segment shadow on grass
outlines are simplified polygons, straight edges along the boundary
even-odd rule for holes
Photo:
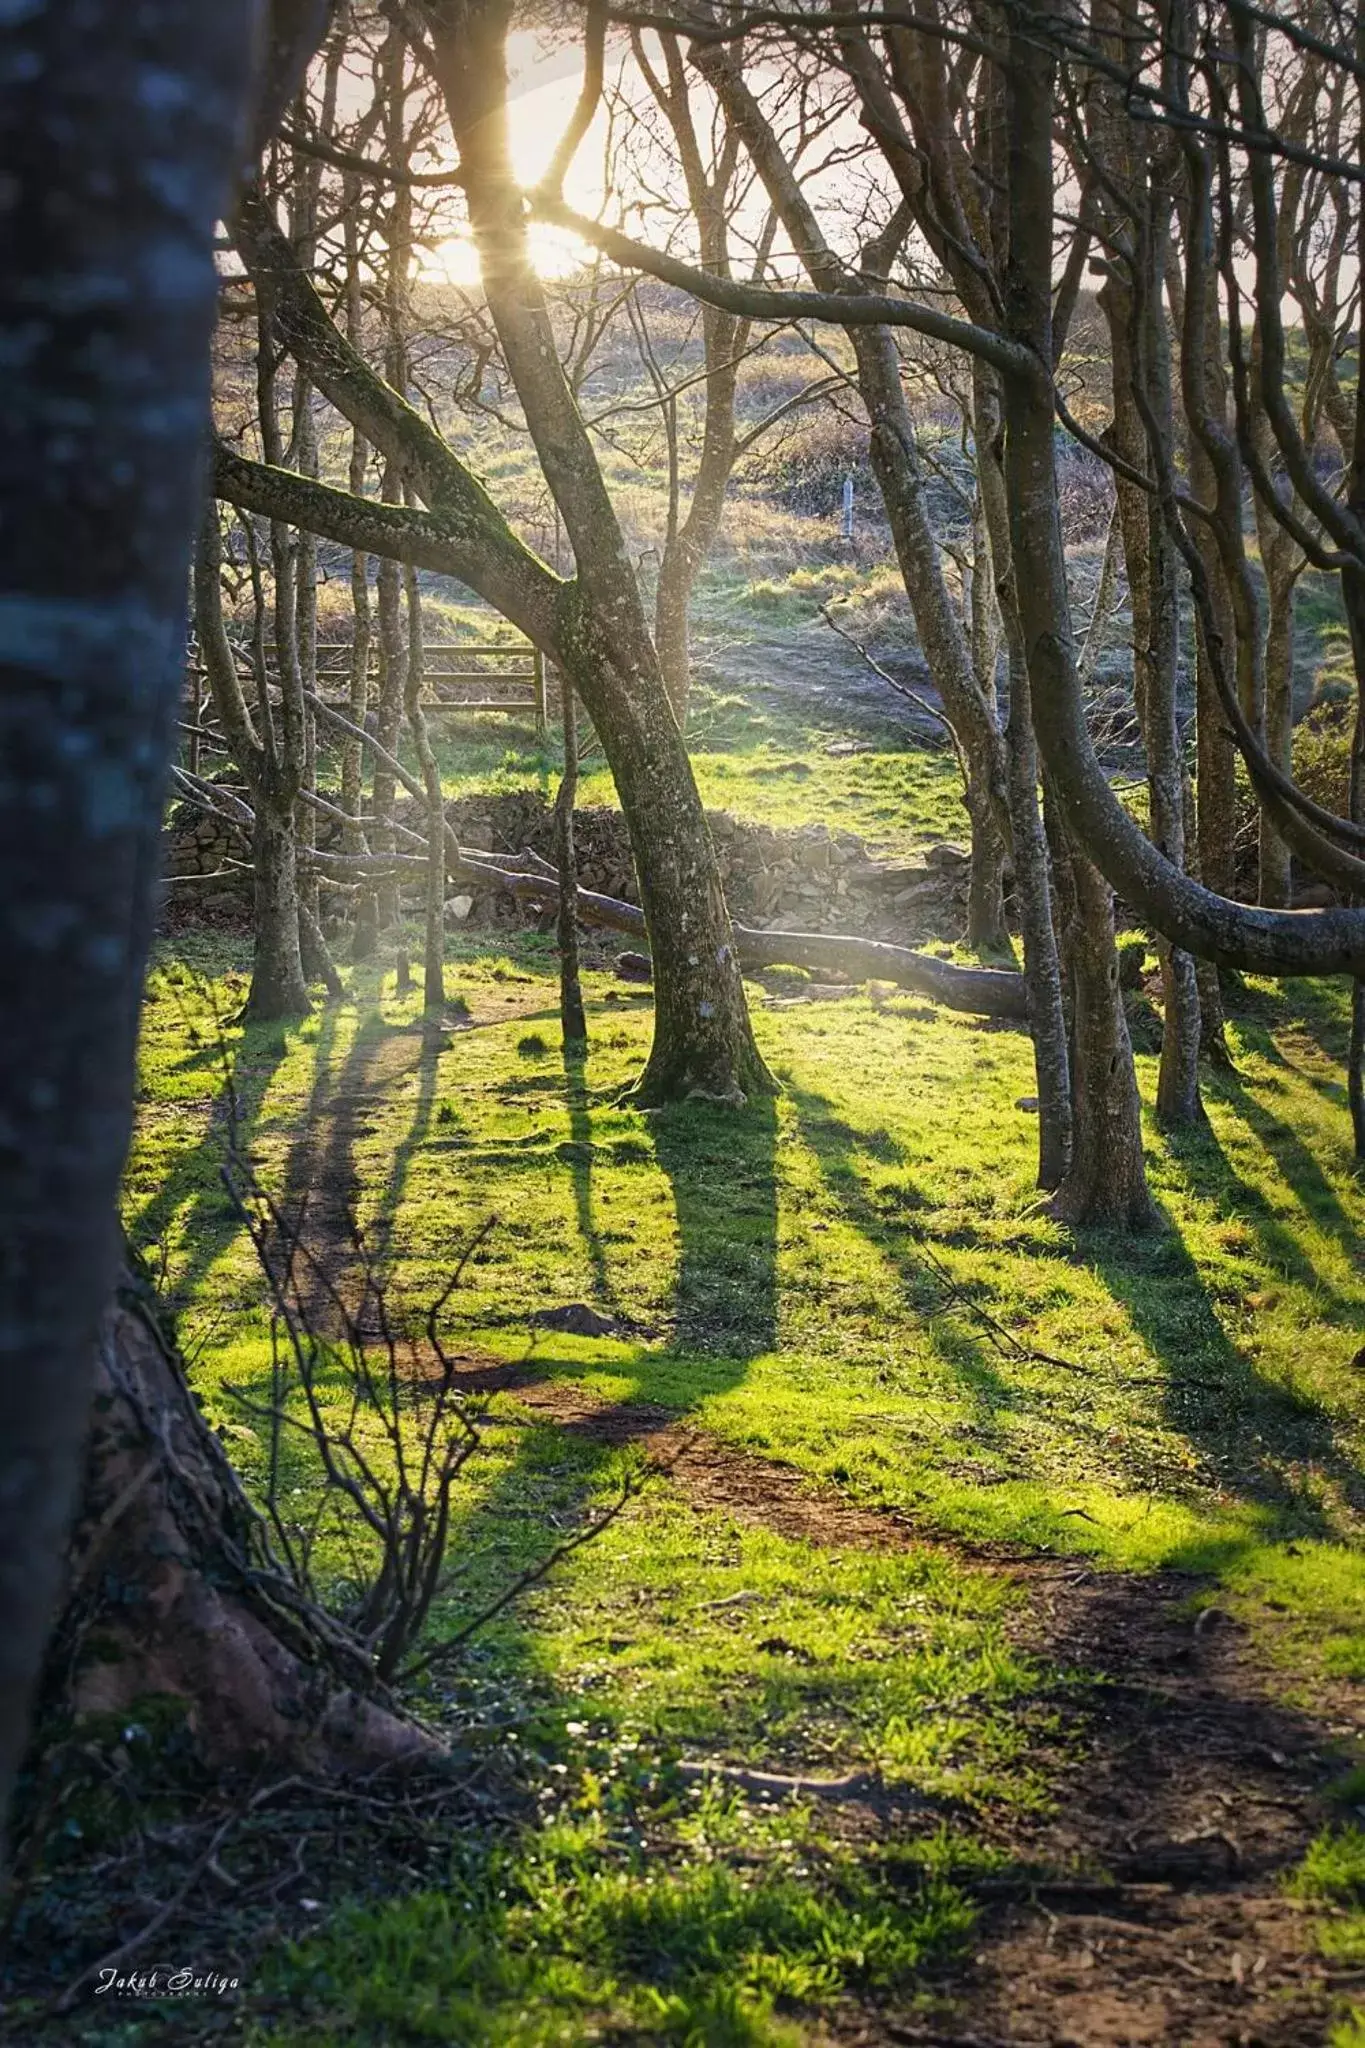
[[[1261,1143],[1310,1221],[1325,1234],[1334,1238],[1348,1260],[1358,1265],[1361,1253],[1360,1234],[1315,1155],[1302,1136],[1267,1106],[1262,1091],[1253,1090],[1235,1073],[1218,1076],[1215,1096]],[[1290,1277],[1320,1292],[1337,1315],[1360,1318],[1361,1301],[1352,1302],[1321,1277],[1292,1228],[1275,1214],[1265,1196],[1242,1179],[1213,1136],[1205,1140],[1218,1156],[1218,1174],[1228,1182],[1236,1212],[1253,1226],[1269,1259]]]
[[[630,1383],[619,1399],[594,1412],[589,1424],[500,1424],[519,1432],[511,1454],[451,1535],[451,1552],[469,1559],[469,1586],[535,1569],[592,1515],[622,1462],[647,1456],[652,1435],[698,1400],[741,1383],[749,1360],[774,1347],[777,1329],[776,1107],[765,1099],[739,1113],[696,1102],[669,1107],[650,1120],[653,1148],[673,1191],[679,1238],[672,1344],[663,1352],[649,1349],[633,1374],[630,1363],[613,1359],[610,1370]],[[593,1140],[592,1102],[585,1059],[570,1055],[564,1062],[571,1137],[561,1154],[572,1176],[576,1222],[586,1245],[600,1299],[613,1299],[607,1252],[595,1217],[593,1175],[600,1154]],[[474,1651],[475,1667],[487,1659],[486,1676],[539,1688],[540,1653],[534,1633],[509,1616]],[[686,1400],[655,1405],[669,1382],[669,1355],[701,1352],[709,1362],[698,1371],[689,1357]],[[647,1384],[653,1400],[640,1398]]]
[[[1174,1224],[1145,1236],[1086,1231],[1077,1245],[1163,1371],[1160,1403],[1166,1420],[1196,1451],[1218,1484],[1250,1505],[1270,1510],[1294,1533],[1335,1539],[1339,1533],[1311,1490],[1311,1474],[1319,1472],[1354,1510],[1365,1508],[1365,1476],[1329,1410],[1310,1395],[1267,1375],[1233,1342],[1222,1325],[1197,1265]],[[978,1411],[964,1435],[964,1448],[995,1442],[1017,1460],[1018,1450],[996,1429],[996,1417],[1007,1411],[1039,1413],[1065,1428],[1067,1437],[1094,1444],[1107,1464],[1117,1455],[1107,1419],[1092,1425],[1081,1412],[1089,1403],[1074,1382],[1063,1413],[1056,1390],[1020,1382],[1013,1365],[943,1307],[943,1296],[907,1238],[899,1210],[931,1207],[922,1192],[902,1176],[893,1208],[869,1182],[867,1166],[898,1162],[899,1150],[885,1133],[861,1133],[832,1114],[825,1098],[791,1088],[803,1134],[845,1216],[881,1254],[900,1278],[906,1306],[926,1317],[934,1353],[959,1379]],[[1211,1134],[1201,1134],[1178,1147],[1193,1188],[1207,1199],[1229,1184],[1246,1194]],[[1124,1394],[1122,1377],[1094,1383],[1097,1395]],[[1312,1266],[1298,1253],[1303,1277],[1320,1286]],[[1328,1188],[1334,1214],[1350,1227]],[[1040,1368],[1021,1360],[1031,1379]],[[1342,1306],[1360,1315],[1359,1303]]]
[[[158,1248],[164,1245],[173,1226],[177,1226],[186,1259],[166,1297],[173,1311],[192,1303],[206,1273],[240,1229],[235,1207],[221,1179],[232,1141],[247,1157],[273,1079],[291,1049],[288,1028],[278,1023],[247,1024],[235,1046],[230,1048],[231,1090],[223,1073],[223,1048],[214,1032],[191,1026],[199,1042],[175,1067],[179,1075],[199,1069],[216,1076],[219,1084],[211,1103],[207,1127],[197,1144],[174,1149],[165,1172],[153,1190],[126,1212],[128,1240],[156,1269]],[[338,1024],[334,1010],[321,1011],[315,1051],[318,1074],[324,1073]],[[235,1097],[236,1129],[230,1128]]]
[[[741,1113],[693,1102],[669,1107],[652,1120],[655,1151],[673,1192],[680,1244],[674,1311],[674,1348],[742,1360],[767,1352],[777,1345],[778,1318],[776,1144],[778,1111],[771,1097],[752,1100]]]
[[[1010,1378],[1005,1361],[975,1332],[943,1314],[943,1291],[907,1233],[906,1213],[932,1207],[930,1200],[902,1169],[892,1202],[880,1195],[868,1177],[871,1168],[902,1165],[903,1151],[886,1131],[862,1132],[835,1115],[829,1099],[788,1083],[787,1094],[796,1109],[801,1136],[817,1161],[826,1184],[845,1217],[885,1260],[896,1276],[904,1307],[924,1320],[935,1356],[958,1380],[974,1404],[973,1441],[979,1444],[983,1436],[1004,1442],[994,1427],[997,1414],[1040,1406],[1038,1396]]]
[[[607,1308],[617,1307],[606,1246],[596,1219],[593,1189],[593,1130],[586,1046],[566,1044],[563,1049],[566,1105],[568,1109],[570,1136],[567,1148],[561,1153],[570,1166],[576,1222],[591,1266],[595,1298]]]
[[[1275,1511],[1290,1532],[1333,1539],[1339,1533],[1310,1489],[1310,1471],[1320,1471],[1354,1510],[1365,1508],[1365,1478],[1326,1407],[1306,1392],[1269,1376],[1228,1337],[1198,1267],[1176,1227],[1169,1226],[1145,1239],[1098,1232],[1084,1236],[1085,1256],[1164,1372],[1163,1409],[1166,1419],[1197,1452],[1220,1487],[1248,1503]]]
[[[333,1074],[321,1047],[299,1135],[288,1151],[281,1198],[281,1212],[309,1250],[311,1267],[303,1283],[303,1307],[311,1319],[329,1320],[328,1293],[359,1265],[356,1235],[363,1193],[356,1157],[358,1142],[369,1134],[369,1116],[384,1112],[395,1078],[414,1064],[418,1074],[418,1095],[406,1128],[394,1148],[364,1224],[367,1254],[383,1266],[391,1260],[394,1236],[414,1158],[429,1135],[435,1109],[440,1043],[437,1033],[408,1023],[392,1024],[375,1008],[362,1016],[341,1068]],[[416,1059],[395,1068],[393,1050],[412,1046],[417,1041]]]

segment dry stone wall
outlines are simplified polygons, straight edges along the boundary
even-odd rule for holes
[[[930,847],[919,861],[879,860],[858,835],[817,824],[780,829],[712,811],[709,820],[730,908],[738,922],[772,928],[841,931],[893,940],[962,934],[968,860],[964,848],[947,844]],[[166,872],[177,884],[170,894],[182,911],[244,912],[250,901],[249,844],[238,828],[182,805],[172,812],[165,837]],[[548,860],[554,858],[551,806],[537,790],[452,800],[446,811],[462,845],[508,855],[527,848]],[[575,825],[580,886],[637,903],[639,892],[625,822],[619,810],[594,806],[577,811]],[[501,924],[534,921],[536,912],[495,887],[474,889],[452,883],[451,921]],[[325,847],[339,840],[339,827],[319,818],[319,843]],[[420,826],[418,807],[406,802],[398,807],[399,820]]]

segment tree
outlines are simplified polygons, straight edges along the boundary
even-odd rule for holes
[[[393,462],[422,506],[378,507],[289,472],[218,451],[219,494],[264,516],[285,518],[346,544],[460,577],[526,632],[576,690],[602,740],[629,824],[651,940],[656,995],[655,1042],[636,1094],[646,1103],[697,1092],[729,1102],[772,1085],[754,1044],[715,858],[684,745],[664,687],[631,565],[587,433],[560,366],[542,287],[529,264],[524,220],[506,145],[506,8],[427,9],[434,67],[461,155],[461,174],[483,266],[487,303],[547,481],[560,509],[580,569],[571,581],[558,578],[517,539],[488,496],[434,429],[349,347],[301,270],[268,207],[250,195],[239,210],[234,233],[249,269],[272,279],[280,338],[329,400]]]
[[[212,238],[242,156],[257,11],[240,0],[206,11],[152,0],[136,9],[90,5],[77,32],[66,8],[24,8],[8,23],[0,95],[7,204],[0,216],[0,326],[7,354],[0,481],[6,583],[0,704],[0,869],[9,993],[0,1016],[0,1224],[5,1250],[0,1296],[0,1806],[7,1804],[58,1588],[63,1539],[78,1484],[98,1325],[116,1267],[115,1197],[130,1126],[137,1011],[153,917],[161,801],[182,663],[186,580],[199,496],[199,461],[216,293]],[[323,26],[321,6],[283,3],[272,11],[265,64],[255,93],[258,133],[269,132]]]

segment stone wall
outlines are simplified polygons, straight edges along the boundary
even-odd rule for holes
[[[902,941],[931,935],[956,938],[962,931],[968,860],[962,847],[931,846],[920,861],[892,862],[876,859],[858,835],[813,824],[791,829],[770,827],[712,811],[709,821],[732,914],[741,923],[779,928],[841,931]],[[181,883],[170,894],[182,913],[246,911],[250,898],[250,874],[232,863],[250,862],[250,848],[237,828],[180,805],[171,813],[166,839],[166,872]],[[446,812],[463,846],[512,855],[527,847],[545,859],[553,859],[553,821],[549,804],[537,790],[452,800]],[[613,808],[596,806],[577,811],[575,825],[580,885],[588,889],[637,903],[639,895],[624,818]],[[535,911],[494,887],[470,891],[464,883],[451,883],[451,916],[453,921],[498,924],[535,921]],[[319,818],[319,844],[336,845],[340,828]],[[406,799],[396,811],[400,821],[420,827],[418,808]]]

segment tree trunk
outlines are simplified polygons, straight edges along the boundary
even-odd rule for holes
[[[1150,837],[1175,867],[1185,865],[1185,779],[1177,713],[1179,651],[1178,562],[1162,505],[1152,493],[1121,477],[1116,480],[1116,514],[1121,532],[1131,608],[1134,700],[1147,758]],[[1134,176],[1141,289],[1133,291],[1115,275],[1099,295],[1109,323],[1114,396],[1113,441],[1117,454],[1141,472],[1168,471],[1174,435],[1168,338],[1160,305],[1162,263],[1157,220],[1161,197],[1146,190],[1143,170]],[[1193,957],[1158,935],[1164,1018],[1157,1092],[1157,1116],[1168,1127],[1202,1121],[1203,1108],[1199,1092],[1200,1002]],[[1155,461],[1148,440],[1159,436]],[[1139,391],[1146,398],[1145,419],[1139,407]]]
[[[432,1736],[388,1710],[365,1662],[346,1636],[306,1602],[269,1557],[257,1518],[212,1428],[196,1406],[182,1362],[160,1327],[148,1288],[127,1266],[101,1328],[96,1354],[94,1412],[81,1503],[69,1546],[64,1603],[46,1672],[45,1703],[80,1714],[125,1714],[151,1696],[181,1704],[198,1754],[208,1767],[243,1766],[262,1758],[316,1770],[361,1770],[430,1762],[441,1753]]]
[[[445,882],[444,807],[440,773],[421,700],[425,680],[420,597],[416,571],[409,566],[405,576],[409,627],[405,699],[408,723],[422,775],[427,807],[426,823],[428,847],[425,898],[423,1002],[427,1016],[439,1015],[444,1006],[444,886]]]
[[[655,596],[655,640],[661,676],[680,728],[685,728],[690,688],[689,604],[695,571],[687,544],[680,531],[671,534],[662,554]]]
[[[563,374],[543,290],[530,262],[523,200],[508,145],[506,40],[511,14],[509,0],[459,0],[434,21],[433,60],[459,150],[471,225],[481,261],[485,297],[548,484],[563,516],[579,577],[557,597],[559,647],[552,650],[565,688],[578,690],[606,750],[631,833],[655,968],[655,1038],[636,1098],[649,1104],[694,1093],[733,1103],[774,1086],[755,1044],[716,858],[682,736],[667,698],[623,537],[592,444]]]
[[[380,657],[379,685],[376,712],[376,734],[383,749],[396,753],[403,716],[408,648],[402,613],[402,570],[396,561],[385,560],[380,563],[377,581],[377,610]],[[375,770],[372,783],[373,849],[376,854],[394,852],[393,818],[396,790],[394,778],[380,760]],[[401,914],[397,883],[391,878],[381,882],[377,894],[379,928],[391,931],[398,926]],[[398,495],[391,465],[385,479],[384,498]]]
[[[580,976],[577,901],[578,880],[574,834],[574,812],[579,769],[576,700],[571,687],[561,678],[564,772],[556,795],[554,811],[556,863],[559,876],[557,935],[560,969],[562,1035],[566,1047],[586,1045],[587,1031]]]
[[[965,803],[971,823],[971,858],[968,904],[967,944],[982,958],[1012,956],[1004,893],[1005,843],[996,820],[995,804],[990,791],[975,772],[971,772],[966,786]]]
[[[302,958],[295,819],[292,806],[283,814],[267,800],[257,797],[253,838],[254,900],[253,971],[244,1015],[254,1020],[285,1019],[306,1016],[311,1009]]]
[[[1113,896],[1108,884],[1078,850],[1073,848],[1071,865],[1075,912],[1066,938],[1073,1002],[1073,1147],[1070,1168],[1053,1201],[1053,1211],[1062,1221],[1077,1225],[1140,1229],[1156,1220],[1147,1185],[1142,1151],[1140,1103],[1114,945]]]
[[[705,813],[664,691],[630,692],[615,676],[586,619],[579,634],[565,633],[560,687],[591,695],[605,709],[593,712],[593,724],[605,740],[610,728],[609,758],[629,828],[654,966],[655,1034],[647,1064],[632,1094],[645,1107],[692,1095],[739,1106],[750,1093],[771,1093],[775,1087],[755,1043],[744,997],[739,961]]]
[[[316,536],[300,528],[296,545],[296,646],[300,680],[305,693],[313,694],[317,687],[317,589],[318,557]],[[302,721],[301,797],[296,808],[296,830],[301,857],[316,847],[316,812],[302,798],[303,793],[317,794],[317,738],[315,717],[305,701]],[[319,467],[318,436],[310,386],[304,372],[296,372],[294,397],[296,458],[301,474],[316,477]],[[304,864],[300,874],[299,897],[305,959],[313,953],[309,930],[321,928],[318,875]]]
[[[161,807],[183,664],[185,598],[217,293],[211,245],[241,156],[258,10],[233,0],[208,10],[148,0],[144,5],[9,9],[0,77],[0,161],[7,204],[0,211],[0,348],[0,518],[6,567],[0,670],[0,929],[8,981],[0,1028],[0,1538],[0,1815],[6,1808],[52,1613],[90,1399],[94,1332],[114,1272],[114,1206],[130,1127],[138,1004],[154,919]]]
[[[1273,537],[1263,530],[1262,551],[1267,573],[1268,611],[1265,652],[1266,720],[1265,744],[1271,759],[1286,775],[1292,775],[1292,727],[1293,643],[1296,577],[1277,573],[1275,541],[1288,538],[1280,531]],[[1263,808],[1260,815],[1260,901],[1267,906],[1285,907],[1291,902],[1292,862],[1289,848]],[[1266,541],[1271,541],[1271,557],[1266,556]]]
[[[1039,769],[1027,658],[1013,564],[1008,497],[1001,457],[1000,398],[994,379],[979,371],[974,379],[974,428],[978,475],[1008,659],[1010,698],[1005,739],[1016,909],[1020,925],[1039,1106],[1039,1187],[1055,1189],[1064,1178],[1071,1156],[1073,1119],[1068,1041],[1047,843],[1039,797]]]
[[[1041,715],[1048,692],[1056,699],[1077,696],[1074,646],[1055,463],[1051,312],[1052,134],[1053,62],[1044,45],[1032,37],[1027,10],[1011,28],[1006,80],[1009,117],[1009,251],[1004,295],[1012,338],[1025,344],[1032,362],[1005,377],[1006,480],[1012,577],[1031,695]],[[1111,890],[1076,847],[1072,867],[1076,910],[1068,938],[1073,1006],[1073,1146],[1071,1166],[1056,1198],[1057,1212],[1071,1222],[1146,1222],[1153,1215],[1145,1180],[1136,1078],[1119,983]]]
[[[1068,1038],[1046,842],[1038,790],[1038,761],[1033,729],[1028,671],[1015,635],[1010,657],[1011,678],[1007,738],[1014,848],[1015,898],[1023,943],[1028,1010],[1039,1102],[1038,1186],[1048,1191],[1060,1186],[1072,1156],[1074,1117]]]

